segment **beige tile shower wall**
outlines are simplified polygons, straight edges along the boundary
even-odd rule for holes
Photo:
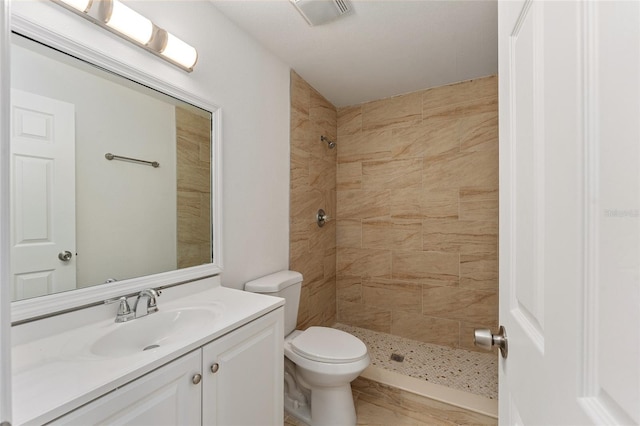
[[[290,222],[290,269],[301,272],[304,277],[302,288],[298,319],[298,327],[303,329],[313,325],[332,325],[336,318],[336,149],[329,149],[326,143],[320,141],[321,134],[335,141],[337,136],[337,109],[292,70],[291,75],[291,171]],[[316,225],[316,214],[319,208],[324,209],[330,219],[321,229]]]
[[[427,342],[455,347],[473,348],[473,327],[497,327],[498,299],[497,235],[498,231],[498,120],[497,77],[493,76],[338,109],[337,206],[337,317],[339,322]]]
[[[211,262],[211,182],[210,165],[211,161],[210,138],[211,123],[210,118],[201,116],[184,108],[176,107],[176,122],[177,156],[176,160],[177,186],[177,260],[179,268],[199,265]]]

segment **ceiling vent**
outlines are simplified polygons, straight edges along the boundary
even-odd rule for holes
[[[349,0],[290,0],[305,19],[310,26],[322,25],[331,21],[343,15],[350,13],[352,9],[351,4]]]

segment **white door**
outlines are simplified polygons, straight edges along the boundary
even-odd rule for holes
[[[75,105],[14,89],[11,93],[11,270],[13,301],[76,288],[75,237]]]
[[[500,424],[548,425],[640,424],[640,2],[580,2],[514,1],[499,3],[500,150],[500,321],[506,328],[509,346],[508,358],[500,361]]]

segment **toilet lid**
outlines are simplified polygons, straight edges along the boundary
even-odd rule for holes
[[[292,350],[299,355],[312,360],[330,363],[343,363],[356,361],[365,357],[367,353],[367,349],[364,343],[359,339],[352,335],[342,331],[325,327],[310,327],[291,341]]]

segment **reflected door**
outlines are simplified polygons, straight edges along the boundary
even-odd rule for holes
[[[75,105],[14,89],[11,93],[11,264],[13,300],[35,297],[76,288],[75,204]]]
[[[500,84],[500,321],[506,328],[509,343],[508,358],[500,360],[500,423],[512,425],[569,425],[640,424],[640,142],[640,2],[578,2],[515,1],[499,2]]]

